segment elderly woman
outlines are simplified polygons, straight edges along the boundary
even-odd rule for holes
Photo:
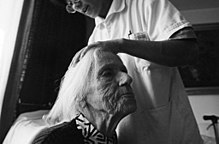
[[[132,89],[130,85],[132,81],[131,77],[127,74],[127,70],[118,56],[112,53],[100,50],[99,47],[88,51],[81,61],[76,66],[70,65],[66,73],[62,82],[58,97],[53,107],[49,112],[43,111],[39,111],[21,115],[12,127],[7,136],[3,144],[11,144],[44,143],[50,144],[63,143],[61,144],[70,143],[103,143],[112,144],[117,143],[117,139],[115,130],[120,120],[136,110],[136,101]]]

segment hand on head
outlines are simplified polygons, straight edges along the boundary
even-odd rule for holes
[[[83,114],[96,128],[105,134],[110,134],[114,133],[115,128],[121,119],[135,111],[137,107],[135,98],[134,93],[131,86],[132,79],[127,70],[121,59],[115,54],[111,52],[105,51],[106,49],[92,45],[82,49],[75,56],[73,61],[69,67],[63,78],[60,88],[57,100],[50,112],[46,118],[46,121],[53,124],[71,120],[79,114]],[[80,60],[80,55],[84,55],[83,59]],[[86,54],[81,54],[84,52]]]
[[[121,39],[117,39],[115,40],[103,41],[99,41],[89,45],[83,48],[75,54],[75,55],[71,63],[71,66],[75,66],[84,56],[90,49],[94,49],[99,48],[103,51],[106,51],[111,52],[115,54],[119,53],[120,51],[120,47]]]

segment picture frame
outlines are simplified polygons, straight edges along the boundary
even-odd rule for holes
[[[191,95],[202,95],[215,94],[219,94],[219,23],[215,23],[213,24],[198,24],[193,26],[195,32],[197,37],[199,50],[199,54],[198,59],[195,63],[191,65],[183,66],[179,67],[179,71],[181,75],[184,85],[188,94]]]

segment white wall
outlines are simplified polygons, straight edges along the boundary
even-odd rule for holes
[[[196,119],[199,126],[199,127],[201,134],[212,137],[215,137],[213,129],[213,127],[212,126],[209,130],[205,129],[211,124],[211,121],[204,121],[203,119],[203,115],[215,115],[219,116],[219,95],[196,95],[194,96],[189,96],[189,98],[194,114]],[[219,126],[218,127],[219,129]]]
[[[170,0],[184,15],[192,24],[213,23],[219,23],[219,0]]]
[[[182,13],[193,25],[196,24],[212,24],[218,23],[219,25],[219,1],[217,0],[170,0]],[[219,94],[217,95],[190,95],[189,98],[194,114],[200,129],[201,134],[208,136],[215,137],[214,132],[212,127],[208,130],[205,129],[212,123],[209,121],[204,121],[203,119],[203,115],[215,115],[219,116]]]
[[[169,0],[180,10],[190,10],[199,9],[214,8],[218,8],[219,6],[219,1],[217,0]]]
[[[3,99],[6,86],[8,78],[9,70],[10,70],[10,66],[14,50],[15,43],[20,17],[23,4],[23,0],[0,0],[0,119],[1,117],[1,112]]]
[[[212,137],[215,137],[213,127],[207,130],[207,128],[211,123],[211,121],[204,121],[203,119],[203,115],[215,115],[219,116],[219,94],[217,95],[190,95],[189,98],[191,105],[199,127],[201,134],[204,135]],[[219,25],[219,7],[217,8],[210,8],[189,10],[185,10],[181,11],[188,20],[193,24],[211,24],[218,23]],[[219,125],[218,128],[219,130]]]
[[[189,10],[185,10],[181,11],[182,13],[187,19],[188,20],[193,24],[204,24],[219,23],[219,7],[217,8],[213,8],[199,9]]]

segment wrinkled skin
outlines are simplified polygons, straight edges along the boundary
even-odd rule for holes
[[[109,52],[97,51],[95,54],[95,64],[93,65],[94,69],[93,74],[90,81],[89,95],[87,96],[87,100],[88,106],[89,106],[96,111],[104,112],[108,114],[116,115],[120,114],[122,118],[123,117],[135,111],[136,109],[136,101],[134,95],[134,94],[130,85],[132,81],[132,78],[128,75],[127,70],[118,56],[114,54]]]

